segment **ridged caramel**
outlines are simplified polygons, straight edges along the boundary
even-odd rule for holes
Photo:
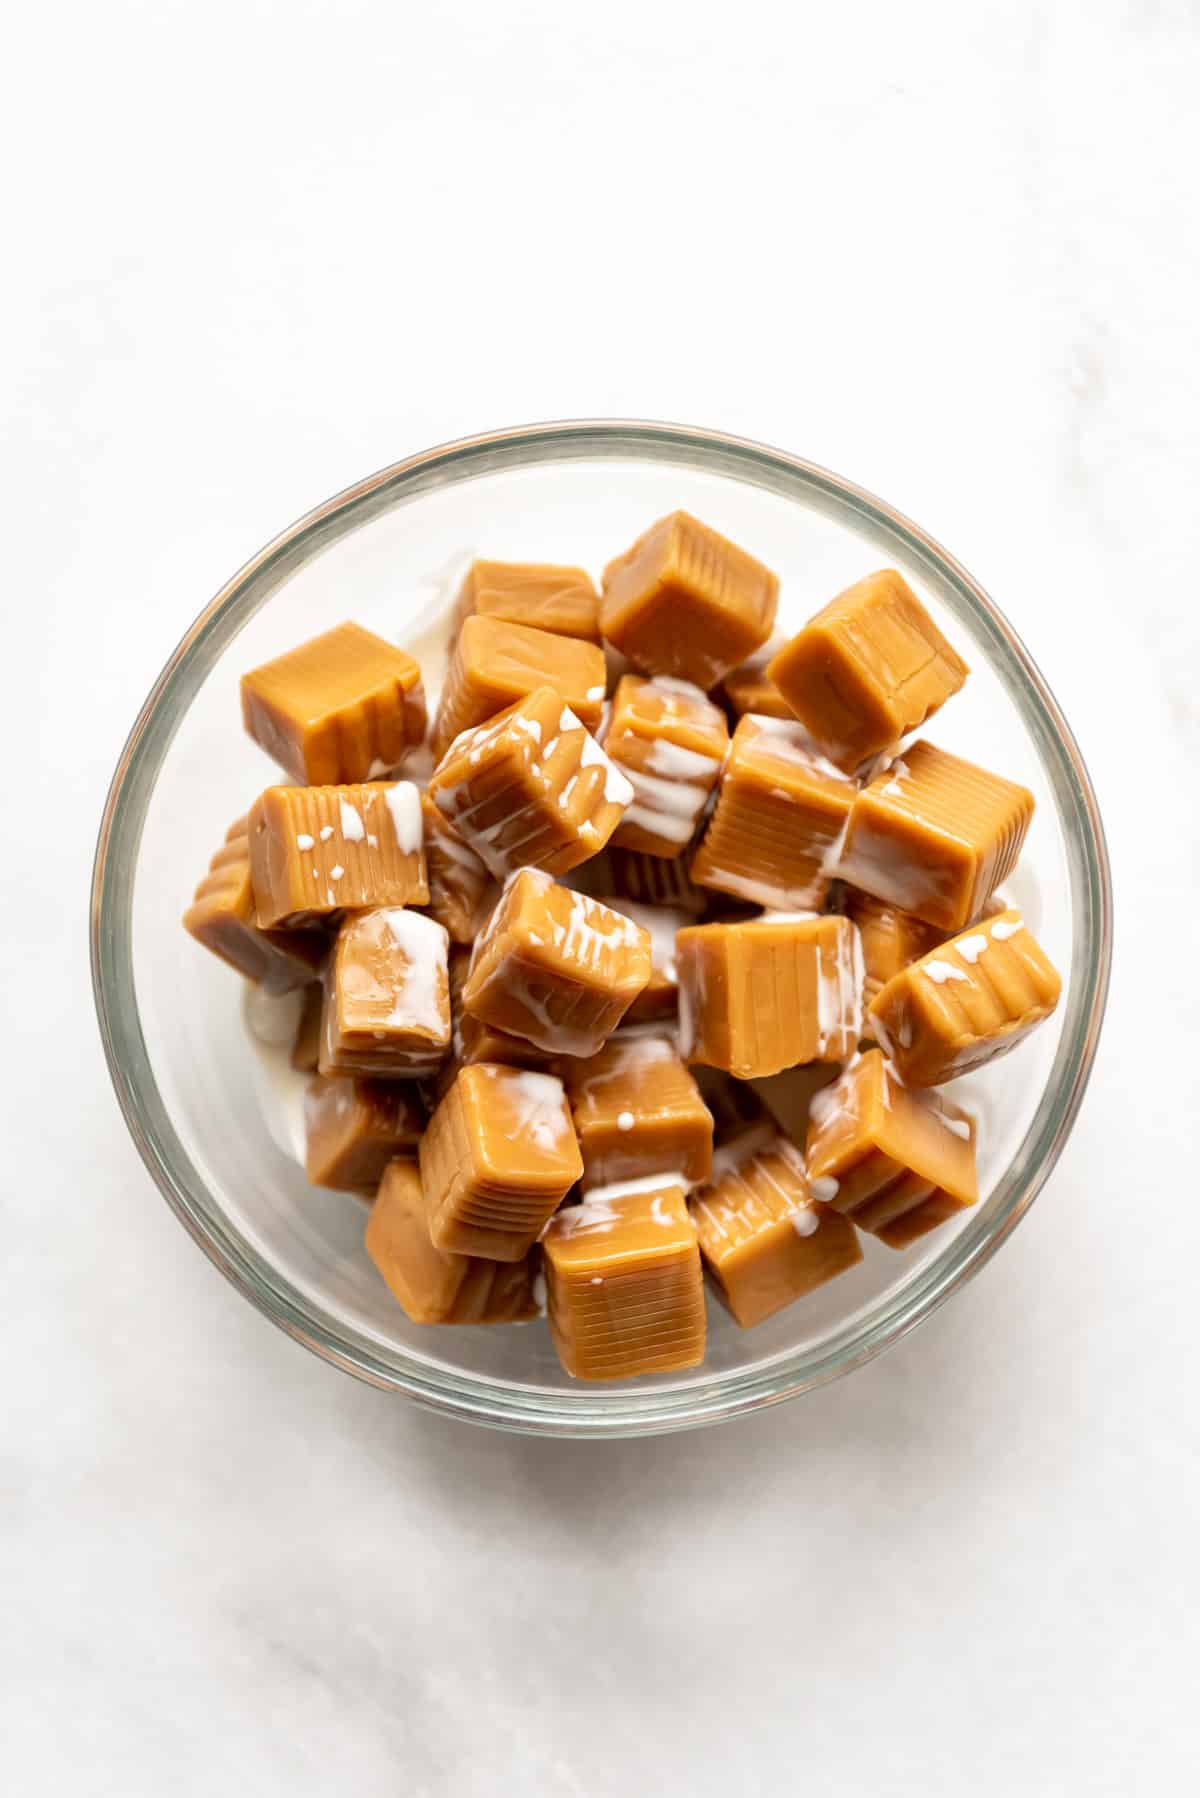
[[[728,727],[723,713],[699,690],[682,681],[646,679],[628,674],[618,682],[608,723],[601,739],[605,751],[631,782],[635,795],[611,839],[617,846],[669,859],[681,855],[691,840],[718,779],[729,744]]]
[[[697,1085],[670,1041],[664,1037],[615,1038],[593,1057],[563,1064],[563,1077],[583,1161],[583,1189],[634,1178],[681,1173],[690,1185],[708,1179],[712,1163],[713,1121]]]
[[[230,827],[224,843],[211,858],[209,872],[200,883],[182,921],[188,934],[250,981],[273,993],[282,993],[309,983],[329,952],[329,936],[313,929],[261,929],[258,924],[251,873],[248,818],[241,818]]]
[[[497,884],[482,860],[454,828],[426,792],[422,797],[424,844],[429,892],[428,912],[446,929],[452,943],[466,945],[474,942],[499,894]]]
[[[327,973],[318,1071],[327,1075],[351,1072],[410,1078],[435,1071],[450,1048],[450,1020],[448,977],[448,940],[443,928],[426,915],[403,908],[379,908],[348,915],[340,926]]]
[[[430,1237],[419,1169],[414,1161],[398,1159],[389,1163],[368,1221],[365,1241],[369,1255],[410,1320],[422,1324],[485,1324],[524,1321],[538,1314],[534,1292],[536,1272],[532,1255],[517,1262],[504,1263],[437,1250]]]
[[[556,565],[475,560],[467,572],[456,603],[459,622],[470,616],[479,615],[597,644],[600,640],[599,596],[591,577],[581,568]]]
[[[268,788],[254,804],[249,817],[249,849],[258,924],[268,927],[294,920],[308,920],[365,907],[425,905],[429,897],[423,842],[423,825],[419,792],[410,782],[314,787],[280,786]]]
[[[698,918],[705,910],[711,896],[693,881],[683,859],[669,860],[615,847],[609,850],[606,857],[613,891],[640,903],[681,910]]]
[[[388,1162],[398,1154],[415,1153],[426,1119],[414,1083],[366,1078],[317,1078],[309,1083],[303,1100],[306,1135],[305,1169],[309,1181],[316,1186],[374,1195]]]
[[[945,933],[907,912],[856,888],[847,887],[843,895],[842,910],[859,928],[864,968],[864,1006],[869,1005],[887,982],[911,963],[943,941]]]
[[[753,714],[791,721],[795,716],[767,672],[768,664],[784,645],[783,637],[772,637],[762,648],[727,675],[721,685],[721,697],[737,717]]]
[[[603,650],[594,644],[490,617],[474,615],[465,618],[453,651],[431,735],[431,750],[438,761],[462,731],[475,728],[541,687],[551,687],[590,732],[599,724],[607,685],[607,672]]]

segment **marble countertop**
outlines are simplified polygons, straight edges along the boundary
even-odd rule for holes
[[[560,1795],[777,1793],[1174,1794],[1194,1771],[1198,1450],[1193,1368],[1200,1225],[1194,1170],[1200,705],[1196,166],[1200,17],[1193,7],[1004,3],[827,9],[614,4],[595,12],[534,0],[402,11],[373,1],[143,6],[32,10],[2,132],[21,179],[13,200],[5,346],[6,739],[18,796],[0,872],[7,940],[0,1581],[0,1736],[14,1792]],[[1118,940],[1109,1024],[1076,1133],[1033,1213],[977,1282],[889,1355],[812,1398],[707,1434],[601,1446],[511,1439],[432,1418],[335,1373],[271,1328],[220,1279],[162,1204],[125,1133],[104,1071],[88,993],[85,904],[94,831],[121,740],[171,646],[226,575],[299,512],[370,469],[454,434],[532,418],[630,414],[723,426],[828,463],[920,519],[982,579],[1022,631],[1074,724],[1098,786],[1115,862]]]

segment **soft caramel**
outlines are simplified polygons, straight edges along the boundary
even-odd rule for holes
[[[603,650],[594,644],[486,616],[471,615],[465,619],[456,642],[431,735],[431,747],[435,759],[441,758],[460,733],[478,726],[541,687],[551,687],[589,731],[598,726],[608,681]]]
[[[876,1235],[889,1246],[900,1250],[976,1202],[975,1123],[962,1109],[932,1094],[912,1092],[895,1077],[877,1048],[856,1059],[833,1085],[824,1089],[813,1101],[807,1144],[806,1166],[812,1193],[852,1219],[856,1227]]]
[[[462,1004],[462,993],[469,975],[471,951],[456,948],[451,951],[449,968],[452,1026],[450,1057],[438,1073],[438,1096],[449,1087],[461,1067],[478,1062],[489,1062],[520,1068],[557,1072],[557,1058],[536,1046],[527,1039],[513,1035],[485,1023],[466,1012]]]
[[[893,746],[900,738],[922,725],[965,681],[968,669],[898,571],[886,569],[862,579],[825,606],[771,661],[766,673],[824,754],[847,771]]]
[[[544,1073],[486,1064],[465,1066],[439,1103],[420,1143],[420,1165],[432,1241],[442,1251],[478,1255],[497,1261],[520,1261],[583,1171],[580,1154],[561,1081]]]
[[[727,706],[739,719],[750,713],[794,722],[794,714],[767,673],[768,664],[783,646],[785,639],[779,636],[770,638],[762,648],[727,675],[721,685],[720,692]]]
[[[498,887],[482,860],[454,828],[429,795],[424,793],[421,801],[429,894],[428,911],[446,930],[452,943],[469,944],[474,942],[498,896]]]
[[[299,783],[315,787],[364,782],[395,766],[407,751],[422,741],[426,726],[426,707],[419,665],[408,654],[354,623],[345,623],[244,675],[241,685],[243,720],[248,734]]]
[[[693,926],[678,933],[677,944],[680,993],[680,1048],[684,1058],[717,1067],[744,1079],[770,1075],[790,1066],[816,1060],[843,1060],[853,1052],[861,1029],[862,968],[857,929],[847,918],[831,917],[774,918]]]
[[[585,1189],[640,1176],[682,1176],[689,1185],[707,1180],[712,1165],[713,1121],[695,1081],[668,1039],[650,1036],[611,1041],[597,1055],[563,1067],[564,1081],[583,1160]]]
[[[634,798],[613,835],[615,845],[658,857],[679,856],[693,836],[719,776],[730,740],[725,716],[699,689],[670,678],[646,679],[628,674],[619,681],[601,744],[632,785]]]
[[[415,1154],[426,1118],[413,1083],[365,1078],[317,1078],[309,1083],[304,1096],[307,1178],[316,1186],[373,1195],[391,1158],[406,1153]]]
[[[459,620],[478,615],[596,643],[600,641],[599,596],[591,577],[581,568],[554,565],[475,560],[466,574],[457,602]]]
[[[541,868],[561,875],[603,849],[633,796],[632,787],[553,688],[542,686],[484,725],[459,736],[433,773],[428,792],[435,805],[493,874],[502,877],[523,865]]]
[[[563,887],[538,870],[524,869],[510,880],[476,948],[462,995],[463,1011],[487,1025],[527,1040],[551,1054],[591,1055],[601,1047],[650,978],[651,952],[649,935],[626,916],[585,895]]]
[[[907,912],[856,888],[845,888],[842,901],[842,911],[859,927],[864,967],[863,1004],[868,1006],[887,982],[911,963],[943,941],[945,933]]]
[[[833,1208],[814,1199],[798,1149],[778,1132],[769,1132],[766,1139],[740,1143],[715,1161],[712,1183],[691,1198],[690,1205],[703,1261],[723,1302],[743,1329],[752,1327],[858,1263],[863,1257],[854,1226]]]
[[[720,786],[715,810],[693,858],[692,880],[748,902],[777,909],[815,908],[823,904],[837,865],[837,856],[856,794],[855,785],[815,752],[800,725],[749,715],[736,728]]]
[[[270,787],[259,797],[249,815],[249,845],[252,881],[258,922],[263,928],[371,906],[423,905],[429,901],[420,796],[409,782],[322,787]]]
[[[349,915],[340,927],[327,975],[319,1069],[322,1074],[354,1072],[413,1077],[436,1070],[450,1046],[450,1020],[448,977],[448,940],[444,929],[425,914],[401,908],[381,908]]]
[[[636,851],[613,848],[606,855],[613,892],[643,904],[684,911],[697,918],[705,911],[710,895],[693,881],[683,859],[668,860]]]
[[[310,929],[264,929],[259,927],[251,875],[249,821],[244,817],[231,825],[223,845],[212,858],[208,874],[200,883],[182,921],[186,930],[201,944],[267,992],[280,993],[308,984],[328,955],[329,939],[323,932]]]
[[[778,600],[778,578],[752,555],[681,510],[658,521],[604,570],[601,621],[604,636],[640,670],[690,681],[707,690],[763,644],[772,632]]]
[[[551,1219],[543,1238],[548,1322],[564,1370],[579,1380],[604,1380],[680,1370],[700,1364],[705,1353],[706,1319],[701,1269],[695,1229],[678,1184],[650,1185],[629,1193],[600,1189],[579,1205],[564,1209]]]
[[[949,933],[958,930],[981,913],[994,889],[1008,878],[1019,856],[1034,810],[1034,798],[1025,788],[922,740],[911,746],[856,794],[840,859],[840,875],[849,882]]]
[[[978,1067],[1018,1046],[1034,1027],[1054,1011],[1061,993],[1061,978],[1016,910],[1007,909],[945,942],[898,972],[877,994],[867,1016],[869,1024],[906,1082],[919,1086],[935,1085]]]
[[[402,1158],[389,1163],[367,1225],[365,1243],[371,1259],[410,1320],[422,1324],[480,1324],[522,1321],[538,1315],[533,1289],[536,1276],[531,1255],[513,1264],[440,1251],[432,1243],[418,1165]]]

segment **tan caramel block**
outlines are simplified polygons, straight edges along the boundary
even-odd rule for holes
[[[470,944],[475,941],[499,895],[499,888],[481,859],[457,832],[426,792],[421,801],[424,826],[424,841],[429,891],[428,911],[446,930],[453,944]]]
[[[533,1296],[534,1264],[531,1255],[516,1263],[500,1263],[471,1256],[444,1253],[435,1248],[430,1237],[419,1172],[416,1162],[396,1159],[387,1168],[366,1229],[366,1247],[375,1265],[411,1321],[423,1324],[467,1324],[523,1321],[537,1315],[538,1307]]]
[[[693,926],[678,934],[677,951],[680,985],[680,1049],[685,1059],[721,1068],[743,1079],[767,1076],[796,1065],[817,1060],[845,1060],[853,1053],[861,1031],[862,962],[857,929],[848,919],[829,916]]]
[[[729,744],[728,727],[723,713],[697,687],[668,677],[649,680],[627,674],[619,681],[602,741],[604,750],[631,782],[635,798],[612,836],[614,844],[650,855],[671,858],[679,856],[691,840],[718,779]]]
[[[435,771],[428,790],[432,801],[493,873],[501,877],[521,866],[535,866],[560,875],[596,854],[605,845],[634,795],[632,787],[551,687],[541,687],[485,725],[458,737]]]
[[[668,1176],[690,1186],[708,1179],[712,1167],[713,1121],[695,1081],[668,1039],[649,1036],[609,1042],[597,1055],[563,1067],[564,1082],[583,1161],[585,1190],[635,1177]]]
[[[476,560],[468,571],[458,597],[459,622],[471,615],[477,615],[599,644],[599,596],[591,577],[581,568],[557,565]]]
[[[404,782],[322,787],[270,787],[259,797],[249,815],[249,839],[251,871],[258,922],[264,927],[367,907],[422,905],[429,900],[420,798],[414,785]]]
[[[319,1070],[326,1075],[353,1072],[409,1077],[435,1071],[450,1048],[450,1018],[448,977],[448,938],[440,924],[418,912],[397,908],[382,908],[349,915],[340,926],[327,976]]]
[[[310,982],[329,952],[329,938],[321,931],[298,929],[262,929],[258,927],[251,874],[248,820],[243,817],[230,827],[224,844],[211,859],[209,874],[202,880],[182,921],[186,930],[200,943],[254,983],[273,993],[286,992]]]
[[[1007,879],[1017,863],[1035,807],[1029,790],[921,740],[859,790],[852,810],[838,870],[845,880],[947,932],[957,931],[981,913],[994,889]]]
[[[888,981],[918,958],[934,948],[946,938],[944,932],[901,909],[856,888],[850,887],[844,891],[842,910],[859,927],[864,966],[864,1005],[869,1005]]]
[[[726,676],[721,688],[721,697],[738,718],[751,714],[765,716],[787,721],[794,721],[794,715],[776,686],[769,678],[766,671],[770,662],[787,641],[781,636],[773,636],[762,648]]]
[[[706,691],[765,642],[773,628],[778,600],[778,578],[752,555],[681,510],[660,520],[604,570],[601,621],[604,637],[642,671],[692,681]]]
[[[324,990],[321,981],[310,982],[304,991],[302,1008],[289,1058],[291,1067],[297,1071],[315,1073],[319,1059]]]
[[[438,1071],[435,1086],[436,1097],[440,1099],[453,1083],[462,1067],[483,1062],[558,1074],[559,1058],[546,1053],[527,1040],[496,1029],[467,1014],[462,1008],[462,993],[469,971],[471,955],[467,949],[452,948],[449,961],[449,975],[452,1027],[450,1055]]]
[[[721,780],[716,808],[691,863],[693,881],[751,903],[779,909],[818,908],[824,903],[836,865],[838,851],[856,794],[855,785],[814,752],[799,725],[749,715],[738,723]]]
[[[425,1114],[413,1083],[365,1078],[317,1078],[309,1083],[304,1096],[307,1178],[315,1186],[373,1195],[390,1160],[396,1155],[414,1154],[425,1125]]]
[[[241,684],[243,719],[248,734],[296,780],[310,787],[362,782],[395,766],[407,750],[422,741],[426,727],[426,706],[419,665],[410,655],[354,623],[345,623],[244,675]]]
[[[714,1169],[713,1182],[689,1201],[703,1261],[723,1302],[741,1327],[749,1329],[861,1261],[862,1252],[854,1226],[831,1206],[813,1199],[799,1151],[776,1131],[766,1141],[758,1140]]]
[[[677,1011],[678,983],[675,940],[678,931],[694,921],[690,913],[683,910],[642,904],[622,896],[604,897],[603,903],[629,918],[649,935],[651,948],[651,976],[646,986],[628,1008],[623,1021],[628,1024],[673,1019]]]
[[[806,1166],[812,1193],[894,1248],[902,1248],[976,1202],[975,1123],[963,1110],[932,1094],[911,1092],[893,1075],[879,1050],[871,1050],[850,1064],[838,1081],[814,1097],[807,1143]]]
[[[765,1126],[769,1137],[777,1133],[768,1110],[754,1087],[718,1069],[697,1063],[691,1071],[713,1121],[714,1155],[718,1155],[723,1147],[742,1138],[749,1131]]]
[[[1061,993],[1061,978],[1015,909],[1009,909],[946,941],[898,973],[875,998],[867,1020],[905,1081],[917,1086],[935,1085],[978,1067],[1018,1046],[1056,1007]]]
[[[556,1349],[566,1373],[583,1380],[601,1380],[680,1370],[701,1364],[705,1351],[706,1317],[697,1236],[679,1185],[650,1185],[633,1192],[599,1189],[580,1205],[563,1209],[551,1221],[543,1238],[548,1320]]]
[[[683,859],[666,860],[632,851],[613,848],[607,856],[613,892],[646,905],[676,909],[698,918],[704,911],[711,895],[694,883]]]
[[[603,651],[597,645],[489,617],[467,616],[455,644],[431,736],[434,759],[440,759],[461,732],[477,727],[540,688],[550,686],[590,732],[599,724],[607,686],[607,671]]]
[[[487,1064],[464,1067],[436,1109],[420,1145],[420,1165],[432,1243],[442,1251],[480,1255],[496,1261],[521,1261],[583,1169],[562,1083],[548,1074]]]
[[[564,888],[536,869],[524,869],[510,880],[476,948],[462,996],[463,1011],[483,1023],[529,1041],[548,1053],[584,1056],[596,1053],[649,981],[652,951],[648,934],[622,914],[585,895]]]
[[[898,571],[885,569],[856,583],[823,608],[772,660],[766,672],[824,754],[849,771],[917,728],[963,685],[969,670]]]

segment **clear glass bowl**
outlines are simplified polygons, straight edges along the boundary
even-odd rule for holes
[[[1102,1018],[1110,960],[1110,884],[1101,823],[1084,763],[1050,691],[1012,628],[973,579],[914,524],[848,482],[784,453],[698,429],[603,421],[500,431],[426,452],[378,473],[322,505],[266,546],[210,603],[171,657],[137,719],[114,775],[97,847],[92,914],[94,992],[111,1075],[133,1138],[164,1196],[212,1260],[270,1318],[317,1353],[358,1376],[452,1415],[523,1431],[594,1436],[657,1432],[717,1421],[803,1392],[859,1365],[900,1338],[981,1267],[1031,1205],[1066,1140],[1088,1079]],[[749,1333],[711,1304],[708,1362],[689,1374],[595,1387],[573,1384],[560,1370],[543,1323],[493,1330],[411,1326],[362,1252],[362,1203],[308,1187],[262,1097],[261,1062],[247,1037],[237,977],[188,941],[178,919],[225,828],[275,776],[240,728],[237,683],[241,671],[350,615],[426,653],[451,570],[472,552],[601,566],[655,517],[682,505],[759,554],[782,575],[781,626],[791,629],[848,582],[884,562],[902,568],[973,664],[969,684],[930,728],[933,738],[1031,786],[1039,805],[1022,866],[1011,888],[1065,978],[1058,1014],[1018,1052],[973,1081],[970,1101],[981,1114],[981,1203],[905,1256],[866,1238],[862,1266]]]

